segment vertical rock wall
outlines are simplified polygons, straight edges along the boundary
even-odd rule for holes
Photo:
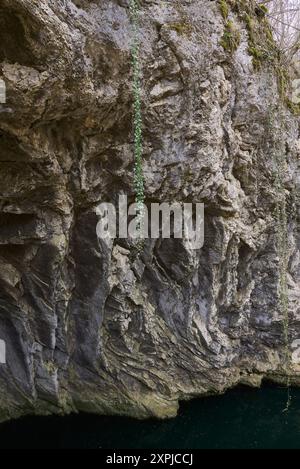
[[[228,12],[216,0],[141,1],[140,26],[142,68],[143,160],[146,202],[203,202],[205,206],[205,242],[202,250],[191,250],[178,239],[148,240],[139,257],[130,241],[117,239],[110,247],[96,238],[97,206],[100,202],[116,202],[118,195],[124,193],[134,200],[133,183],[132,80],[130,54],[131,33],[128,0],[2,0],[0,6],[0,76],[7,85],[7,103],[0,106],[0,339],[6,342],[7,364],[0,364],[0,418],[4,419],[27,413],[69,412],[78,410],[139,416],[172,416],[177,412],[178,400],[219,392],[238,383],[258,386],[263,378],[286,380],[284,318],[280,305],[280,258],[276,212],[281,194],[286,202],[287,227],[288,347],[292,354],[291,381],[298,384],[300,369],[297,354],[300,321],[299,156],[299,122],[284,105],[276,69],[267,56],[259,55],[254,47],[253,24],[262,29],[254,2],[227,2]],[[276,185],[280,171],[280,192]]]

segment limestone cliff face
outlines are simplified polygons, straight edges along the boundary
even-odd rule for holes
[[[128,0],[0,0],[0,76],[7,85],[7,103],[0,106],[0,339],[6,342],[7,364],[0,364],[1,420],[27,413],[69,412],[78,410],[139,416],[174,416],[180,400],[222,391],[240,382],[258,386],[263,378],[284,380],[286,349],[290,352],[289,372],[293,383],[299,382],[300,367],[296,348],[300,337],[300,290],[299,177],[299,121],[283,106],[276,74],[268,61],[254,67],[255,52],[249,53],[249,32],[242,14],[234,9],[221,14],[219,2],[206,0],[141,1],[140,30],[143,89],[143,167],[147,202],[178,201],[205,202],[205,242],[202,250],[190,250],[179,240],[147,240],[140,256],[129,241],[116,239],[111,247],[96,239],[97,204],[113,201],[123,192],[133,201],[133,116],[130,19]],[[286,315],[280,305],[285,301]]]

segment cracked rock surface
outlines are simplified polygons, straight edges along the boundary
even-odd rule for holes
[[[275,175],[280,170],[286,202],[288,247],[288,270],[289,348],[292,352],[291,379],[294,384],[300,383],[300,363],[297,352],[300,341],[300,310],[299,157],[300,151],[299,122],[282,104],[274,71],[267,64],[255,71],[248,50],[248,35],[244,22],[232,14],[242,37],[236,52],[230,53],[220,45],[225,23],[216,0],[141,1],[140,28],[142,77],[143,163],[146,202],[203,202],[205,206],[205,243],[201,250],[191,250],[179,239],[147,240],[139,257],[132,242],[117,238],[110,246],[96,238],[97,205],[102,202],[116,202],[119,194],[125,194],[133,201],[133,119],[130,16],[127,0],[0,0],[0,76],[7,86],[7,103],[0,106],[0,339],[6,342],[7,364],[0,364],[0,420],[30,413],[44,414],[83,411],[144,417],[168,417],[176,414],[179,400],[223,391],[239,383],[259,386],[263,378],[279,381],[285,380],[284,318],[279,307],[279,255],[276,240],[277,223],[274,214],[278,200]],[[279,168],[276,162],[279,153],[285,162]]]

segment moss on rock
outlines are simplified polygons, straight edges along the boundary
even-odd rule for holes
[[[241,39],[240,31],[238,29],[234,22],[230,20],[228,20],[225,25],[225,28],[224,33],[220,42],[220,43],[226,51],[234,52],[238,47],[240,43]]]

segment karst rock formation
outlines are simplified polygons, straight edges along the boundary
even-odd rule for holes
[[[146,202],[182,202],[205,203],[205,241],[202,249],[192,249],[181,239],[145,239],[141,253],[132,240],[116,239],[107,244],[96,236],[97,206],[102,202],[116,202],[121,193],[134,201],[134,141],[133,130],[132,25],[129,0],[0,0],[0,77],[6,84],[7,100],[0,108],[0,338],[6,345],[6,363],[0,364],[0,421],[26,414],[86,412],[162,418],[176,415],[179,401],[222,392],[238,383],[258,387],[263,380],[300,384],[300,308],[299,157],[300,151],[299,120],[283,96],[285,75],[276,62],[265,15],[252,1],[167,0],[140,0],[139,15],[144,190]],[[261,32],[255,49],[255,31]]]

